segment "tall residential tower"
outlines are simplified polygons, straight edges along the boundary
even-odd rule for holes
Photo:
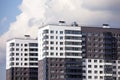
[[[108,25],[103,25],[105,26],[101,28],[99,27],[93,27],[79,26],[74,24],[74,25],[69,26],[65,25],[48,25],[40,28],[38,34],[38,51],[39,55],[38,60],[39,60],[38,65],[39,65],[38,74],[38,79],[41,80],[120,80],[120,29],[110,28],[109,29]]]
[[[7,49],[6,53],[7,51],[6,58],[7,59],[6,62],[7,60],[6,67],[6,80],[38,80],[38,45],[37,40],[28,38],[15,38],[7,41],[7,46],[6,51]]]

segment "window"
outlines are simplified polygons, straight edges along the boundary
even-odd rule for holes
[[[96,79],[99,77],[97,76],[93,77]]]
[[[94,60],[95,64],[97,61],[98,60]]]
[[[63,42],[60,42],[60,45],[63,45]]]
[[[24,44],[25,48],[27,45],[28,44]]]
[[[14,62],[12,62],[11,61],[10,66],[13,66],[14,64]]]
[[[27,58],[24,58],[25,61],[27,61]]]
[[[52,31],[51,29],[50,33],[54,33],[53,29]]]
[[[24,63],[24,65],[27,65],[27,63]]]
[[[20,45],[23,46],[23,44]]]
[[[94,65],[94,68],[97,68],[97,65]]]
[[[19,46],[18,42],[17,44],[16,42],[16,46]]]
[[[51,40],[50,44],[54,44],[53,40],[52,42]]]
[[[16,53],[16,56],[19,56],[19,53]]]
[[[19,65],[19,63],[16,63],[16,65]]]
[[[16,58],[16,61],[20,60],[18,59],[20,58]]]
[[[60,56],[64,55],[62,54],[64,53],[60,53]]]
[[[63,50],[62,46],[61,48],[60,46],[60,50]]]
[[[33,47],[37,47],[39,45],[36,43],[29,43],[29,46]],[[26,46],[27,46],[27,45],[26,44]]]
[[[88,62],[91,62],[91,60],[88,60]]]
[[[19,51],[19,48],[16,48],[16,51]]]
[[[88,76],[89,79],[93,78],[91,77],[93,76]]]
[[[58,42],[55,43],[58,44]]]
[[[10,43],[10,46],[14,46],[14,43]]]
[[[69,50],[78,51],[82,49],[79,47],[65,47],[65,50]]]
[[[77,30],[65,30],[65,33],[68,34],[81,34],[81,31]]]
[[[97,73],[96,69],[94,72],[95,73]]]
[[[55,54],[51,52],[50,55],[54,55]]]
[[[63,34],[63,31],[60,31],[60,34]]]
[[[54,39],[54,36],[50,36],[51,39]]]
[[[28,49],[24,49],[24,51],[28,51]]]
[[[88,65],[88,68],[91,68],[91,65]]]
[[[51,50],[54,50],[54,47],[50,47]]]
[[[92,71],[90,70],[88,70],[88,73],[92,73]]]
[[[99,60],[100,63],[102,63],[102,60]]]
[[[103,79],[103,76],[100,76],[100,79]]]
[[[100,68],[103,68],[102,64],[101,66],[100,64]]]
[[[60,36],[60,39],[63,39],[63,36]]]
[[[65,36],[65,39],[76,40],[81,40],[81,37],[77,36]]]
[[[58,50],[58,47],[56,47],[56,50]]]
[[[100,71],[100,74],[104,73],[102,72],[104,71]]]
[[[26,56],[27,56],[27,53],[23,54]]]
[[[11,53],[10,56],[14,56],[14,53]]]
[[[58,36],[56,36],[56,39],[58,39]]]
[[[28,50],[33,51],[38,51],[38,49],[36,48],[31,48]]]

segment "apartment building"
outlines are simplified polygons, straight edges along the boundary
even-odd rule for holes
[[[38,35],[38,60],[39,60],[38,65],[39,66],[38,73],[38,80],[120,80],[120,29],[116,28],[109,28],[109,26],[105,24],[101,27],[93,27],[79,26],[75,24],[71,25],[47,25],[39,28]]]
[[[7,41],[6,50],[6,62],[7,60],[6,65],[6,80],[38,80],[38,43],[36,39],[32,39],[27,37],[25,38],[15,38]]]

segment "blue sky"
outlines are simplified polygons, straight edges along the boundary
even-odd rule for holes
[[[0,31],[0,35],[1,35],[8,30],[9,26],[11,22],[15,21],[16,14],[17,16],[20,12],[19,7],[18,9],[19,4],[20,6],[21,0],[0,0],[0,29],[1,27]]]

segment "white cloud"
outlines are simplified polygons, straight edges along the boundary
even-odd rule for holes
[[[7,17],[3,17],[0,22],[2,24],[4,24],[5,21],[7,21]]]
[[[16,21],[12,23],[11,24],[9,30],[0,37],[0,48],[4,50],[5,52],[5,44],[6,40],[7,40],[14,37],[23,37],[24,34],[29,34],[33,36],[31,37],[35,37],[37,36],[37,32],[38,28],[43,23],[58,23],[59,20],[65,20],[69,24],[74,21],[76,21],[80,24],[93,25],[99,25],[103,23],[110,23],[113,25],[115,24],[113,23],[119,24],[120,18],[120,14],[115,14],[118,12],[114,12],[117,10],[113,10],[109,11],[111,7],[120,11],[119,8],[116,7],[120,5],[120,4],[119,0],[83,0],[23,0],[21,5],[20,6],[21,14],[16,17]],[[3,53],[0,53],[0,59],[4,56]],[[3,22],[5,21],[4,19]]]

